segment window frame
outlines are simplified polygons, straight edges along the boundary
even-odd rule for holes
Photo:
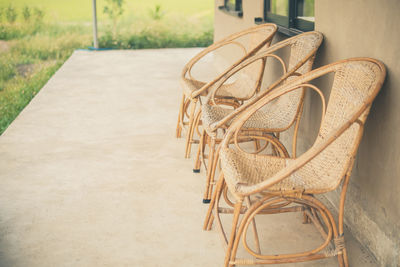
[[[242,6],[243,1],[241,0],[235,0],[235,5],[233,8],[232,6],[229,2],[229,0],[224,0],[224,5],[218,7],[218,9],[224,12],[225,13],[239,17],[243,17],[243,4]]]
[[[270,7],[271,0],[264,0],[264,7],[263,22],[270,22],[278,24],[278,31],[285,34],[290,36],[298,34],[304,32],[309,31],[313,31],[315,27],[315,22],[313,22],[302,19],[299,18],[297,12],[298,2],[300,0],[288,0],[288,6],[289,16],[284,16],[280,15],[269,12],[268,8]],[[259,22],[261,18],[256,18],[254,21]]]

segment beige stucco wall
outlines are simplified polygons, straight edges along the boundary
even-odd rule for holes
[[[240,18],[223,12],[218,9],[218,6],[222,6],[225,2],[222,0],[217,0],[215,1],[214,36],[214,40],[218,40],[228,35],[238,31],[243,30],[250,27],[255,25],[254,22],[254,17],[263,17],[263,0],[259,0],[243,1],[243,10],[245,10],[242,17]]]
[[[315,66],[321,66],[342,59],[353,57],[371,57],[381,60],[386,65],[388,72],[385,84],[373,105],[366,126],[364,135],[354,167],[346,205],[345,221],[352,234],[356,236],[365,247],[369,249],[383,266],[400,266],[400,113],[400,30],[400,1],[396,0],[334,0],[317,0],[315,5],[316,29],[324,34],[324,42],[319,51]],[[220,11],[217,7],[223,4],[223,0],[215,0],[215,41],[229,34],[253,26],[255,17],[262,17],[264,0],[243,1],[243,18],[235,17]],[[319,104],[317,99],[309,98],[303,118],[304,122],[301,133],[302,138],[300,147],[306,147],[313,142],[313,134],[319,122],[312,114],[316,114]],[[338,195],[331,192],[329,199],[333,204],[337,203]],[[325,94],[330,94],[323,89],[327,82],[322,81],[318,84]],[[276,41],[286,37],[278,34]]]
[[[264,0],[251,0],[243,1],[243,17],[239,17],[229,14],[218,9],[218,6],[222,6],[224,4],[224,0],[215,0],[214,36],[214,40],[217,41],[228,35],[251,27],[256,25],[254,21],[255,17],[263,17],[264,4]],[[242,53],[238,53],[237,47],[228,47],[222,50],[219,50],[215,53],[217,57],[216,60],[218,69],[225,70],[229,63],[234,63]],[[264,84],[270,84],[271,81],[275,81],[282,73],[281,69],[276,61],[269,60],[266,67],[269,71],[269,75],[265,77],[265,81]],[[277,32],[272,43],[275,43],[288,37]]]
[[[353,172],[347,205],[346,221],[351,229],[365,245],[369,247],[378,259],[385,266],[399,266],[400,228],[400,110],[399,104],[400,98],[400,19],[399,15],[400,7],[400,0],[350,0],[318,0],[315,7],[316,29],[324,34],[325,38],[324,44],[320,52],[316,65],[320,65],[350,57],[367,56],[381,60],[386,66],[388,71],[386,81],[380,93],[373,104]]]

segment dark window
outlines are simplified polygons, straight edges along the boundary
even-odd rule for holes
[[[242,11],[242,0],[225,0],[225,5],[226,9],[233,11]]]
[[[219,9],[223,11],[225,11],[231,14],[241,17],[243,16],[242,1],[243,0],[225,0],[223,6],[219,6]]]
[[[314,30],[314,0],[265,0],[264,13],[264,21],[276,23],[279,27],[279,30],[284,33],[291,35],[306,31],[310,31]]]

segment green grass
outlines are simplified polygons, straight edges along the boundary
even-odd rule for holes
[[[37,93],[54,73],[68,58],[75,49],[88,47],[92,45],[91,0],[0,0],[0,59],[0,135],[4,132],[8,126]],[[212,42],[213,35],[212,14],[213,0],[192,1],[180,0],[126,0],[125,11],[118,23],[116,32],[112,32],[112,24],[109,18],[103,14],[104,0],[98,0],[99,32],[100,47],[124,49],[207,46]],[[36,20],[32,18],[27,22],[23,20],[22,11],[26,5],[32,10],[37,7],[44,11],[45,15],[43,20]],[[17,20],[13,23],[8,22],[5,18],[4,10],[11,4],[18,13]],[[157,3],[161,5],[160,10],[163,16],[154,16]]]
[[[9,125],[23,109],[33,98],[62,64],[63,63],[59,62],[47,67],[41,67],[39,71],[31,78],[27,79],[18,78],[14,80],[10,90],[3,91],[0,95],[0,133],[3,133]]]
[[[0,134],[3,133],[10,123],[17,117],[20,112],[30,101],[76,48],[89,46],[91,38],[90,34],[84,34],[74,26],[69,26],[67,30],[63,27],[58,31],[54,30],[58,26],[50,25],[43,25],[44,30],[37,30],[36,34],[28,35],[24,35],[16,39],[6,41],[2,41],[2,45],[6,47],[6,51],[0,51]],[[9,32],[13,31],[9,26]]]
[[[35,6],[45,9],[47,20],[53,22],[57,21],[62,22],[76,22],[91,21],[92,17],[92,1],[88,0],[1,0],[0,7],[6,7],[11,4],[18,9],[22,9],[26,5],[31,6]],[[154,8],[155,5],[160,4],[163,10],[167,11],[167,14],[174,15],[180,14],[188,17],[192,16],[197,17],[212,17],[213,13],[213,0],[199,0],[201,1],[190,0],[125,0],[124,19],[129,19],[133,17],[141,17],[147,14],[149,9]],[[108,19],[102,11],[106,3],[104,0],[97,0],[97,4],[98,16],[100,21]]]

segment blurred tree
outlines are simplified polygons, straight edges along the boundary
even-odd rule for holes
[[[45,14],[44,10],[37,7],[36,6],[33,10],[33,16],[35,20],[35,22],[39,24],[43,22],[43,19]]]
[[[123,6],[125,2],[123,1],[125,0],[106,0],[107,4],[104,8],[103,12],[109,16],[109,17],[112,21],[112,32],[114,37],[116,36],[117,30],[117,24],[119,19],[122,15],[124,11]]]
[[[5,16],[7,20],[9,23],[13,23],[15,22],[17,17],[17,13],[15,9],[12,5],[10,5],[6,8],[5,12]]]
[[[22,10],[22,12],[23,18],[25,22],[29,22],[31,17],[31,10],[29,6],[24,6]]]
[[[149,9],[149,14],[151,18],[155,20],[159,20],[163,18],[161,17],[164,17],[165,13],[165,11],[163,11],[161,6],[160,4],[156,4],[154,8],[155,9]]]

